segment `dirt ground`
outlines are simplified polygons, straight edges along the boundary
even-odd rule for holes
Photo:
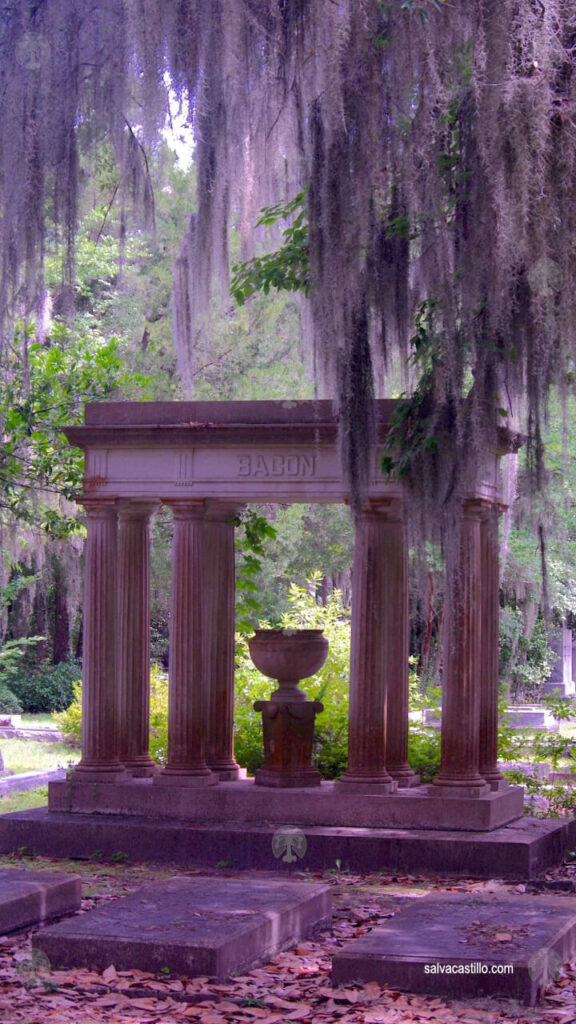
[[[273,957],[268,963],[220,984],[204,978],[173,977],[166,973],[155,975],[138,971],[117,971],[112,963],[101,973],[84,969],[57,971],[31,950],[31,930],[0,938],[0,1024],[89,1024],[96,1021],[111,1024],[177,1024],[196,1021],[205,1024],[333,1024],[400,1024],[406,1022],[473,1024],[568,1024],[576,1019],[576,961],[562,968],[554,981],[543,992],[537,1008],[527,1008],[515,1002],[481,999],[467,1002],[401,993],[372,983],[335,989],[330,982],[331,957],[334,951],[391,916],[401,900],[434,890],[464,892],[552,893],[574,899],[576,892],[576,865],[566,864],[536,883],[525,885],[423,877],[379,875],[352,875],[336,870],[311,876],[333,885],[334,916],[332,929]],[[176,874],[239,876],[230,870],[186,871],[121,863],[53,862],[43,858],[17,860],[0,857],[0,867],[16,866],[37,869],[74,871],[83,877],[83,913],[104,901],[117,899],[146,883]],[[251,872],[253,877],[272,877],[263,872]]]

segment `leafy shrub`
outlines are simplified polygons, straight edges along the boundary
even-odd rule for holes
[[[52,665],[45,665],[35,669],[18,669],[9,677],[9,685],[26,713],[50,713],[64,710],[69,707],[74,697],[74,682],[78,680],[81,674],[81,669],[77,662],[70,661]]]
[[[5,715],[18,714],[22,712],[22,708],[13,692],[6,686],[0,683],[0,714]]]
[[[168,677],[158,665],[152,665],[150,675],[150,754],[160,763],[165,763],[167,756],[168,691]],[[55,720],[66,738],[77,742],[81,741],[82,695],[82,683],[76,680],[73,684],[73,698],[68,708],[54,716]]]
[[[157,664],[151,666],[150,677],[150,754],[159,764],[166,764],[168,751],[168,676]]]
[[[427,727],[415,727],[413,723],[409,731],[408,746],[408,758],[410,766],[419,775],[422,783],[430,783],[440,770],[441,754],[440,730]]]
[[[72,683],[73,697],[68,707],[64,710],[54,715],[54,719],[62,732],[67,739],[80,744],[81,738],[82,698],[82,685],[80,679]]]

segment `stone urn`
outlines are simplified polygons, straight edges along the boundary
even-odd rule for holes
[[[320,630],[257,630],[248,643],[253,663],[263,674],[279,682],[269,700],[254,702],[255,711],[262,712],[265,761],[264,766],[256,771],[255,784],[274,787],[307,787],[319,785],[321,781],[320,773],[311,766],[315,716],[324,709],[320,701],[309,701],[298,685],[300,680],[314,674],[324,665],[328,650],[328,642]]]

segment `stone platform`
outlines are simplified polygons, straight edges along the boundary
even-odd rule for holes
[[[155,973],[167,967],[172,973],[190,976],[204,975],[223,979],[269,957],[317,929],[330,926],[331,918],[330,886],[307,882],[216,879],[175,877],[162,882],[156,882],[128,896],[85,914],[44,929],[33,937],[33,947],[47,955],[53,968],[80,966],[103,969],[113,963],[118,970],[138,969]]]
[[[502,996],[533,1004],[542,985],[552,980],[558,968],[573,956],[576,949],[576,898],[434,893],[411,901],[382,926],[350,943],[334,956],[332,976],[336,985],[373,981],[406,991],[459,997]]]
[[[284,824],[245,825],[234,823],[207,824],[132,816],[51,812],[44,808],[0,815],[0,852],[5,854],[24,849],[27,853],[65,859],[109,858],[121,851],[134,861],[190,866],[250,868],[273,870],[327,870],[339,864],[342,871],[455,875],[467,877],[530,880],[561,861],[567,851],[576,847],[576,820],[525,818],[490,832],[344,828],[313,826],[298,829],[287,819]],[[284,835],[292,836],[292,853],[288,854],[281,845]]]
[[[192,822],[218,822],[250,824],[298,822],[299,827],[321,826],[355,828],[420,829],[478,831],[490,831],[521,817],[523,812],[523,788],[515,785],[480,797],[451,798],[433,794],[431,786],[421,786],[378,795],[345,791],[334,783],[325,781],[319,786],[307,789],[274,789],[256,785],[252,779],[221,783],[206,788],[188,784],[158,785],[150,778],[131,779],[125,782],[99,782],[74,779],[52,783],[49,788],[49,806],[52,811],[146,816],[155,819],[174,818]]]
[[[30,871],[23,869],[0,869],[0,935],[46,922],[67,914],[73,914],[80,908],[81,896],[81,878],[75,874],[54,872]]]

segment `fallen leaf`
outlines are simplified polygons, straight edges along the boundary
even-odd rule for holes
[[[114,965],[111,965],[103,971],[101,976],[105,983],[108,984],[113,981],[117,979],[118,975]]]

